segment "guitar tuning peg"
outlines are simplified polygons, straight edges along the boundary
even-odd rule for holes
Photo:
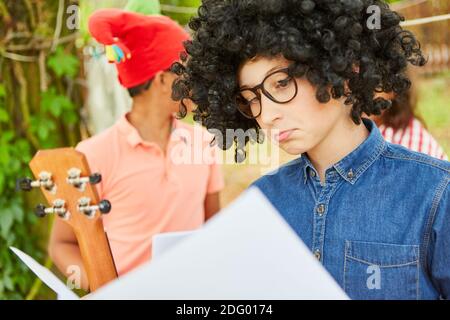
[[[54,207],[48,208],[44,206],[46,205],[41,204],[37,205],[35,209],[35,213],[39,218],[43,218],[51,214],[56,214],[61,218],[66,220],[68,217],[68,213],[66,208],[65,207],[65,201],[63,200],[58,199],[54,201],[53,206]]]
[[[112,207],[111,203],[107,200],[103,200],[97,205],[90,205],[91,201],[91,199],[87,197],[84,197],[79,199],[78,204],[78,211],[84,214],[88,217],[90,218],[94,218],[95,217],[95,213],[97,210],[101,213],[103,214],[107,214],[111,211]]]
[[[94,185],[99,183],[103,180],[101,174],[97,173],[92,174],[88,177],[82,177],[81,175],[82,171],[80,169],[76,168],[72,168],[68,171],[68,175],[67,182],[68,183],[79,189],[83,192],[87,183]]]
[[[35,209],[35,213],[37,217],[42,218],[46,217],[49,214],[46,212],[47,208],[42,204],[38,204]]]
[[[111,209],[112,209],[112,205],[111,205],[110,201],[106,200],[102,200],[99,204],[99,210],[102,214],[106,214],[110,213]]]
[[[16,191],[23,191],[28,192],[32,190],[32,184],[33,180],[29,178],[21,178],[16,180]]]
[[[98,173],[96,173],[92,174],[89,178],[89,180],[90,184],[95,185],[101,182],[102,180],[102,175]]]
[[[39,175],[39,180],[34,181],[31,179],[27,177],[25,178],[21,178],[16,180],[16,191],[23,191],[28,192],[32,190],[34,188],[40,188],[42,187],[49,191],[53,192],[56,191],[56,187],[52,179],[52,177],[51,173],[45,172],[41,172]]]

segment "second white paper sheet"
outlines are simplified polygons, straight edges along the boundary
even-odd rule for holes
[[[204,227],[176,245],[160,257],[108,285],[92,295],[89,299],[154,299],[158,300],[169,299],[181,300],[256,299],[266,300],[291,299],[349,299],[343,291],[315,258],[310,251],[260,191],[253,187],[230,206],[225,209]]]
[[[159,234],[154,236],[152,240],[152,259],[158,258],[184,240],[193,235],[197,231],[189,231],[187,232],[177,232],[165,233]]]

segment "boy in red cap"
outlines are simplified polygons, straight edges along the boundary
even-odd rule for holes
[[[172,63],[179,60],[180,53],[184,51],[183,42],[189,38],[187,32],[166,16],[147,16],[115,9],[106,9],[94,13],[89,22],[89,29],[95,39],[106,46],[106,53],[110,61],[116,63],[120,83],[127,88],[133,100],[132,111],[123,117],[113,126],[104,132],[79,144],[77,149],[85,154],[92,171],[101,173],[103,178],[98,187],[100,197],[111,201],[113,209],[110,214],[103,218],[118,273],[122,275],[151,259],[152,236],[159,233],[197,229],[220,209],[219,192],[224,186],[222,174],[216,160],[215,148],[210,146],[212,136],[203,129],[185,124],[177,120],[174,115],[179,109],[179,104],[172,100],[172,85],[177,76],[169,71]],[[88,282],[75,236],[71,228],[56,219],[50,240],[49,253],[58,268],[66,275],[69,266],[80,266],[82,274],[81,284],[84,289],[90,288]],[[208,155],[208,161],[180,161],[180,150],[191,155]],[[202,137],[201,141],[194,141],[193,136]]]

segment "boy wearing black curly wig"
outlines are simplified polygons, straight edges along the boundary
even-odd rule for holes
[[[172,69],[181,76],[174,86],[173,97],[179,100],[191,100],[197,105],[196,118],[209,129],[214,129],[223,148],[231,147],[226,140],[226,129],[254,130],[245,140],[237,139],[237,152],[242,154],[246,142],[259,139],[263,130],[267,130],[281,148],[292,154],[301,154],[300,158],[255,182],[255,186],[261,189],[303,241],[352,299],[427,299],[450,298],[450,164],[386,142],[373,121],[360,117],[364,114],[377,115],[390,106],[390,101],[375,97],[377,92],[393,92],[399,95],[409,89],[410,82],[405,72],[408,63],[421,66],[426,63],[414,34],[402,29],[400,23],[403,19],[381,0],[204,0],[197,17],[189,25],[194,31],[194,39],[185,44],[188,53],[183,64],[175,64]],[[379,12],[380,26],[374,29],[370,22],[373,12]]]

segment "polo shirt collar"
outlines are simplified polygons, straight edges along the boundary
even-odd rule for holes
[[[118,124],[119,131],[124,135],[126,139],[130,146],[134,148],[140,145],[147,146],[152,146],[157,144],[143,140],[138,131],[129,121],[126,114],[119,119]],[[175,116],[172,116],[172,131],[170,139],[170,143],[171,142],[185,141],[185,139],[182,135],[178,134],[179,123]]]

